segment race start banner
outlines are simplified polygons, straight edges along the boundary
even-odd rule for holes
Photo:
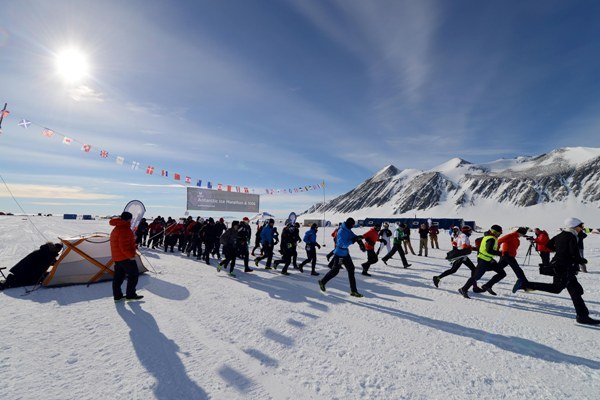
[[[187,187],[187,210],[219,211],[246,212],[259,213],[260,195],[217,190],[205,189],[194,187]]]

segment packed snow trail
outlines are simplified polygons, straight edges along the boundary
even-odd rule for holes
[[[114,304],[109,283],[48,289],[44,288],[23,297],[24,289],[10,289],[0,294],[0,377],[0,399],[53,399],[168,399],[179,398],[286,399],[405,398],[409,399],[532,398],[596,398],[600,390],[600,330],[575,324],[573,307],[566,291],[559,295],[510,293],[515,277],[507,268],[508,277],[497,285],[498,297],[473,294],[473,300],[463,299],[455,290],[465,282],[470,271],[466,267],[443,280],[437,290],[430,279],[448,267],[444,250],[431,250],[428,258],[409,255],[410,269],[401,268],[400,259],[391,259],[388,268],[380,262],[371,268],[372,278],[357,274],[358,289],[366,298],[350,298],[345,270],[327,285],[327,294],[320,293],[316,277],[290,269],[290,277],[258,267],[252,274],[243,274],[240,262],[236,262],[237,280],[216,272],[216,260],[212,266],[181,255],[146,249],[142,250],[160,273],[143,275],[138,286],[145,301]],[[25,231],[28,222],[16,217],[1,217],[2,266],[9,267],[38,246]],[[585,241],[590,273],[578,276],[586,292],[584,298],[594,317],[600,315],[600,235],[592,235]],[[110,230],[106,221],[70,221],[38,217],[32,220],[49,237]],[[331,243],[319,251],[317,269],[323,276]],[[537,280],[549,280],[537,274],[537,267],[524,267],[526,275]],[[354,247],[350,250],[357,266],[366,256]],[[440,235],[440,244],[447,250],[447,236]],[[521,246],[520,262],[527,247]],[[539,262],[534,253],[531,264]]]

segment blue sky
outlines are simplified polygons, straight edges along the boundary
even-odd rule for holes
[[[389,163],[401,168],[431,168],[455,156],[475,162],[545,152],[563,146],[598,146],[600,122],[600,2],[555,1],[306,1],[83,1],[0,1],[0,101],[7,101],[12,114],[4,121],[0,144],[0,172],[28,212],[67,212],[109,214],[117,212],[132,198],[141,199],[153,214],[181,215],[185,208],[185,189],[161,178],[144,175],[147,164],[200,179],[243,186],[285,188],[327,181],[327,197],[347,191]],[[136,172],[53,139],[42,138],[39,128],[21,129],[16,123],[23,117],[142,164]],[[76,84],[64,82],[55,71],[55,56],[65,47],[76,47],[86,54],[90,65],[90,75]],[[294,196],[261,196],[262,209],[282,215],[290,211],[301,211],[323,198],[320,191]],[[0,210],[18,211],[4,188],[0,187]]]

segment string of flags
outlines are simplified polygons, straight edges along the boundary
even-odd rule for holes
[[[193,184],[198,187],[203,187],[209,189],[226,191],[231,192],[261,194],[272,195],[286,195],[302,193],[325,188],[325,180],[317,184],[300,186],[289,188],[254,188],[250,187],[218,183],[215,184],[213,180],[206,180],[194,178],[190,176],[149,165],[143,168],[141,162],[132,160],[130,162],[120,155],[113,155],[107,150],[79,140],[33,122],[26,119],[21,119],[17,125],[28,131],[32,125],[41,129],[41,135],[47,138],[51,138],[55,137],[61,138],[62,143],[69,146],[78,145],[83,153],[96,153],[101,159],[114,159],[116,165],[127,166],[132,170],[140,170],[145,172],[145,174],[160,177],[189,185]],[[10,114],[5,105],[4,109],[0,111],[0,129],[2,120]]]

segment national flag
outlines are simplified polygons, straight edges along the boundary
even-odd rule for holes
[[[290,194],[292,193],[292,189],[288,189]]]
[[[166,177],[168,177],[168,171],[163,169],[162,171],[161,169],[161,176]]]
[[[152,166],[148,166],[146,170],[146,174],[153,175],[154,169],[154,167]]]
[[[191,177],[187,176],[185,178],[185,182],[186,184],[190,184],[191,182]]]
[[[208,189],[212,189],[212,184],[209,180],[207,183],[207,187]]]
[[[65,136],[66,137],[63,137],[62,143],[68,145],[70,145],[73,141],[74,140],[70,138]]]
[[[241,188],[238,186],[236,186],[236,192],[239,192],[237,193],[241,192]]]
[[[31,123],[31,122],[25,119],[23,119],[17,124],[20,126],[26,129],[28,128]]]
[[[180,174],[176,173],[174,175],[174,180],[180,180],[181,178]]]
[[[202,180],[198,180],[196,185],[199,187],[203,186],[202,185]]]
[[[4,118],[9,116],[10,112],[11,111],[5,110],[1,110],[0,112],[1,118]]]
[[[232,186],[231,185],[227,185],[227,191],[230,192],[232,191]]]
[[[53,136],[54,134],[55,133],[51,130],[47,128],[44,128],[42,131],[42,135],[49,138]]]
[[[217,188],[217,190],[222,190],[222,184],[220,183],[218,183]]]
[[[133,161],[131,164],[131,168],[132,170],[136,170],[139,169],[140,163],[136,161]]]
[[[117,156],[115,162],[119,165],[123,165],[124,163],[124,159],[125,161],[124,157],[120,156]]]
[[[100,155],[103,158],[107,158],[108,156],[108,152],[104,150],[101,150]]]
[[[81,149],[83,151],[87,153],[89,153],[91,149],[91,145],[87,144],[84,144]]]
[[[305,190],[308,191],[310,190],[309,187],[305,186]]]
[[[244,187],[244,193],[249,193],[249,189],[246,187]]]
[[[295,188],[293,189],[296,194],[298,191],[298,190],[299,189]]]
[[[265,189],[266,193],[269,194],[269,189]]]

